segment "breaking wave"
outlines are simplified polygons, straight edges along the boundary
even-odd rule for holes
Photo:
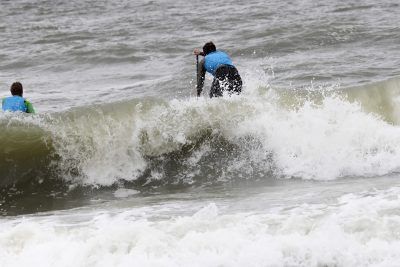
[[[0,113],[1,164],[0,168],[1,186],[25,183],[42,183],[47,180],[57,180],[63,183],[98,186],[109,186],[122,181],[135,183],[139,185],[158,184],[188,184],[243,179],[259,179],[270,177],[328,180],[347,177],[377,176],[397,172],[400,166],[400,136],[399,119],[400,83],[399,78],[359,87],[349,88],[311,88],[299,90],[280,89],[267,86],[259,86],[241,96],[217,99],[194,98],[165,101],[158,99],[145,98],[70,109],[63,113],[44,114],[35,116]]]

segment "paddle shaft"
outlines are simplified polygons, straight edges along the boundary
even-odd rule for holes
[[[199,84],[198,85],[199,81],[198,77],[199,67],[199,57],[200,56],[196,55],[196,89],[198,88]]]

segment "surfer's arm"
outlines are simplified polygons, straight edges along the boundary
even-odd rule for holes
[[[197,55],[205,56],[203,52],[196,48],[196,50],[195,48],[193,52],[196,56]]]
[[[199,64],[199,66],[197,76],[197,96],[200,96],[201,93],[204,85],[204,82],[206,70],[204,66],[204,59],[202,59]]]

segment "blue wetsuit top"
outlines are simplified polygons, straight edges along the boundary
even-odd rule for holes
[[[2,104],[2,110],[5,111],[18,111],[27,112],[27,108],[24,97],[18,96],[10,96],[12,97],[7,97],[3,99]]]
[[[215,51],[205,56],[204,66],[207,72],[208,72],[214,76],[215,76],[215,70],[221,65],[227,65],[234,66],[231,60],[227,54],[221,51]]]

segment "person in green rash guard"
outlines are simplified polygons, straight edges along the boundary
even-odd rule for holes
[[[14,82],[11,86],[10,91],[12,95],[12,96],[4,98],[2,101],[2,110],[5,111],[9,111],[14,112],[19,111],[27,113],[31,113],[34,114],[35,112],[33,106],[29,101],[22,97],[23,95],[23,87],[21,83],[19,82]]]

